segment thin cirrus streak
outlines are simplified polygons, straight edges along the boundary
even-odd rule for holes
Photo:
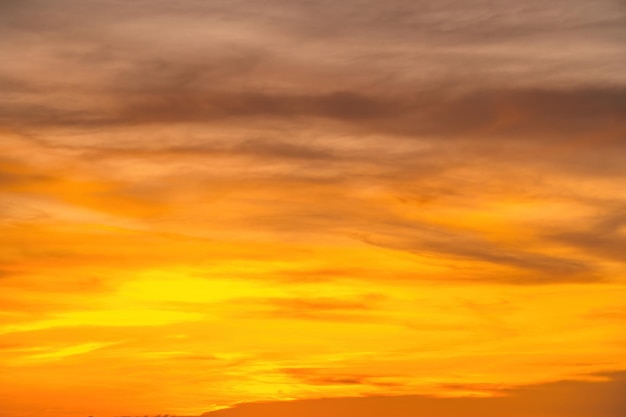
[[[171,414],[216,416],[344,416],[618,417],[624,415],[625,325],[626,171],[626,10],[620,1],[401,1],[200,1],[28,0],[0,4],[0,411],[10,417],[68,417]]]

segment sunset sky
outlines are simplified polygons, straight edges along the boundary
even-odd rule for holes
[[[0,0],[0,417],[70,417],[173,414],[212,417],[625,417],[626,405],[626,3],[620,0]]]

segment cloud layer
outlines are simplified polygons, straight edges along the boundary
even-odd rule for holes
[[[600,394],[600,387],[622,387],[622,376],[604,383],[556,381],[599,379],[599,374],[626,369],[623,338],[626,229],[626,62],[626,10],[620,1],[402,1],[196,1],[30,0],[0,3],[0,321],[0,399],[10,416],[82,417],[89,415],[199,414],[211,410],[224,417],[263,413],[367,415],[368,411],[398,417],[424,407],[444,413],[461,408],[478,415],[611,417],[623,414],[614,394]],[[589,403],[564,404],[565,392],[570,398],[589,397]],[[434,399],[476,394],[490,399]],[[242,402],[293,401],[239,406]]]

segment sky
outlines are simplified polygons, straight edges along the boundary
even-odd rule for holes
[[[626,4],[621,0],[343,0],[132,0],[0,0],[0,417],[94,417],[174,415],[219,417],[623,417],[626,413]]]

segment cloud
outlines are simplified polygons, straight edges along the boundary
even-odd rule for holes
[[[386,415],[392,417],[413,416],[417,414],[437,415],[443,417],[533,417],[547,415],[558,417],[621,417],[626,409],[626,403],[621,394],[625,388],[626,381],[623,374],[616,373],[601,382],[577,382],[567,381],[510,389],[502,392],[507,395],[487,398],[431,398],[423,396],[398,396],[394,397],[372,396],[357,398],[332,398],[277,402],[268,402],[241,404],[229,409],[215,411],[204,414],[204,416],[227,417],[265,416],[280,417],[297,415],[303,417],[324,415],[330,417],[352,415],[358,415],[364,417]]]
[[[236,303],[246,307],[247,313],[242,314],[247,317],[256,317],[263,316],[270,319],[307,320],[315,320],[337,322],[358,322],[369,323],[378,321],[377,313],[380,313],[379,306],[384,296],[377,294],[370,294],[359,297],[345,298],[334,297],[278,298],[257,299],[251,298],[237,300]]]
[[[402,389],[405,383],[404,378],[394,375],[372,375],[343,372],[339,370],[299,367],[301,368],[287,368],[280,370],[285,374],[301,383],[314,386],[323,386],[327,387],[347,385],[363,386],[363,390],[371,387],[389,389]]]
[[[75,149],[82,149],[92,157],[102,159],[111,159],[134,158],[148,160],[168,160],[184,158],[194,159],[225,158],[249,158],[255,162],[266,159],[273,160],[318,161],[328,162],[341,157],[334,154],[331,150],[320,147],[277,140],[259,139],[246,139],[239,142],[232,140],[228,144],[220,143],[201,143],[185,145],[158,146],[154,147],[136,146],[126,146],[119,148],[97,146],[83,147],[75,147]]]
[[[217,415],[316,415],[442,415],[489,417],[622,417],[623,411],[607,392],[624,388],[622,373],[610,381],[542,383],[572,375],[624,368],[623,311],[626,151],[625,9],[620,1],[468,0],[266,0],[164,1],[0,0],[0,262],[1,346],[10,346],[12,364],[0,376],[9,415],[71,415],[192,413],[213,402],[216,407],[269,399],[293,399],[288,403],[241,405]],[[433,399],[426,395],[497,396],[493,398]],[[18,358],[41,355],[27,364]],[[98,345],[124,341],[103,350]]]
[[[120,110],[106,109],[96,112],[86,110],[81,112],[63,111],[42,104],[27,106],[7,105],[4,114],[4,124],[101,127],[120,125],[193,122],[208,123],[215,121],[264,118],[293,123],[306,123],[306,118],[322,118],[341,121],[358,130],[423,138],[447,138],[473,140],[519,140],[543,143],[549,149],[547,142],[576,141],[585,140],[590,136],[606,135],[605,143],[620,143],[626,115],[626,90],[618,88],[596,88],[541,90],[498,90],[471,92],[455,92],[453,88],[430,91],[417,91],[407,94],[392,96],[345,90],[315,95],[300,95],[258,92],[231,92],[209,91],[168,93],[157,89],[149,94],[131,94],[118,96]]]
[[[625,231],[626,221],[626,209],[622,206],[612,207],[608,206],[606,209],[601,210],[597,216],[586,223],[583,227],[579,226],[567,231],[559,231],[547,234],[548,238],[580,249],[614,261],[620,262],[624,262],[623,249],[626,244],[626,235]]]
[[[436,227],[428,224],[398,222],[396,225],[382,225],[378,231],[375,225],[368,232],[356,233],[356,237],[367,243],[389,249],[436,257],[466,259],[480,263],[493,264],[513,268],[518,273],[498,274],[491,278],[489,273],[476,277],[487,282],[504,282],[512,284],[545,284],[583,282],[597,282],[601,277],[593,264],[576,259],[568,259],[501,245],[489,241],[476,234],[470,232]],[[464,278],[449,276],[451,280]],[[519,270],[526,271],[520,275]]]
[[[37,126],[94,129],[143,123],[213,122],[227,118],[328,118],[392,134],[462,136],[486,134],[532,138],[537,135],[567,137],[607,128],[620,128],[624,113],[623,79],[619,75],[619,50],[626,35],[621,24],[626,17],[613,1],[601,1],[593,9],[578,1],[566,8],[534,1],[521,6],[510,1],[496,3],[454,1],[449,3],[392,1],[388,4],[355,0],[342,4],[272,1],[261,6],[251,1],[172,4],[139,2],[127,5],[67,0],[51,5],[44,1],[28,1],[6,6],[3,49],[10,58],[0,71],[0,77],[12,92],[0,104],[3,124],[31,130]]]

